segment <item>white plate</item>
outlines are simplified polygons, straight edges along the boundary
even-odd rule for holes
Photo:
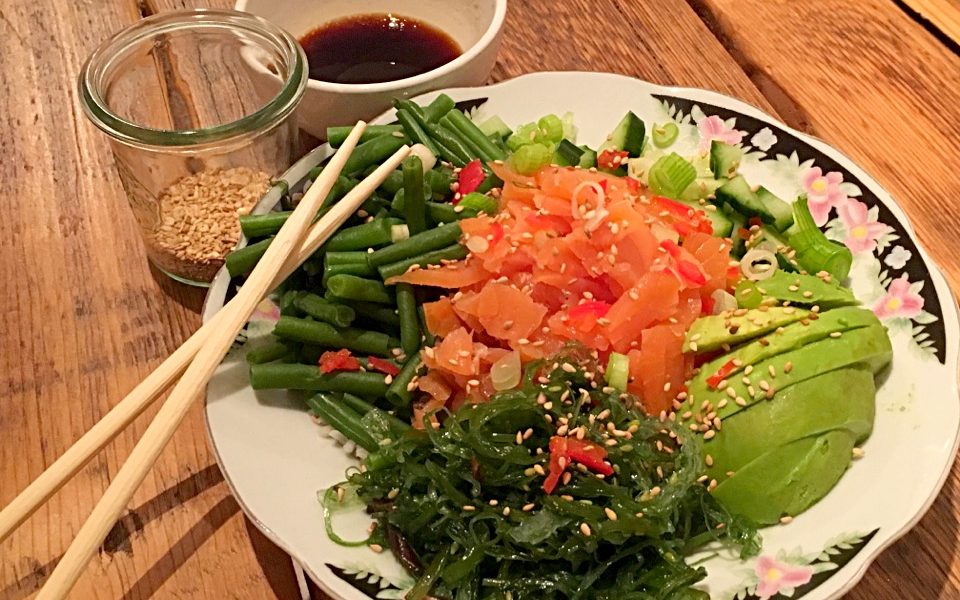
[[[956,454],[960,424],[957,382],[958,322],[955,301],[940,271],[920,247],[904,213],[879,184],[845,156],[823,142],[788,128],[752,106],[712,91],[662,87],[619,75],[591,73],[537,73],[487,87],[446,90],[455,100],[489,98],[479,109],[481,116],[497,114],[514,126],[550,113],[574,112],[580,142],[596,146],[629,109],[649,125],[674,120],[682,132],[673,149],[682,154],[693,152],[705,135],[724,136],[732,142],[741,134],[748,153],[741,169],[752,184],[762,184],[782,197],[793,198],[806,188],[812,200],[839,207],[830,211],[827,232],[856,250],[851,286],[864,304],[878,310],[890,330],[894,348],[893,368],[879,391],[875,431],[865,446],[866,456],[855,463],[825,499],[788,525],[765,529],[762,556],[745,561],[716,556],[705,563],[709,574],[704,586],[714,598],[767,598],[779,591],[811,599],[835,598],[858,582],[873,559],[919,520],[940,490]],[[327,540],[316,491],[342,480],[353,459],[308,418],[301,405],[283,393],[254,393],[247,384],[241,350],[230,355],[208,388],[206,411],[210,436],[221,467],[244,511],[264,533],[293,556],[325,591],[338,598],[398,597],[411,580],[388,553],[377,555],[365,548],[343,548]],[[221,307],[228,284],[224,275],[211,289],[204,315],[206,320]],[[366,518],[361,513],[343,516],[336,527],[362,538]],[[252,338],[269,330],[269,305],[247,331]],[[292,182],[325,155],[322,148],[292,170]],[[419,97],[424,103],[436,94]]]

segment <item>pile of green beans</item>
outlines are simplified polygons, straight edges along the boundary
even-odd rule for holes
[[[412,153],[361,207],[279,290],[282,311],[270,341],[251,348],[246,355],[253,389],[288,389],[315,392],[306,402],[311,410],[360,446],[370,450],[373,442],[360,420],[375,408],[409,419],[412,408],[414,379],[423,372],[420,349],[435,340],[426,327],[422,304],[430,298],[430,290],[392,280],[411,269],[465,258],[459,219],[475,216],[477,211],[457,207],[452,201],[451,184],[457,179],[453,170],[479,158],[486,172],[488,162],[505,158],[504,147],[485,135],[443,94],[424,107],[409,100],[396,100],[397,124],[368,126],[317,216],[341,199],[368,173],[404,144],[420,143],[441,160],[426,172],[421,157]],[[240,217],[241,230],[251,243],[227,256],[227,267],[232,276],[244,276],[254,267],[289,216],[288,210]],[[341,370],[325,373],[317,366],[325,352],[348,350],[360,361],[361,370]],[[330,145],[339,147],[352,130],[348,126],[328,129]],[[323,166],[309,172],[305,186],[317,178]],[[491,173],[483,184],[487,189],[500,183]],[[290,195],[283,206],[296,204]]]

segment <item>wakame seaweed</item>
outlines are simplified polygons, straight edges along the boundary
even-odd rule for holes
[[[422,430],[399,427],[368,413],[368,429],[379,441],[379,448],[345,484],[354,489],[378,523],[369,543],[392,548],[406,568],[420,579],[407,598],[486,599],[694,599],[707,597],[692,587],[706,575],[702,567],[688,565],[683,558],[711,541],[735,545],[745,557],[759,551],[759,537],[754,526],[727,512],[707,491],[699,437],[671,423],[646,416],[635,404],[635,398],[597,384],[602,380],[593,357],[574,349],[565,356],[528,366],[522,387],[499,393],[486,404],[466,405]],[[569,457],[560,462],[564,473],[552,494],[544,492],[545,475],[549,475],[551,438],[575,439],[592,452],[604,452],[608,477]]]

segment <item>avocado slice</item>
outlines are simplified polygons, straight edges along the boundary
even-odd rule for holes
[[[724,390],[714,390],[704,385],[688,386],[688,396],[683,410],[698,411],[704,400],[709,400],[721,421],[740,411],[743,407],[764,398],[767,394],[782,391],[795,384],[836,369],[857,365],[875,374],[891,361],[892,347],[884,325],[874,325],[839,333],[839,337],[829,337],[756,363],[747,379],[750,383],[744,383],[743,378],[730,378]],[[677,420],[686,426],[694,416]],[[766,385],[772,392],[767,392],[762,388]]]
[[[776,330],[767,336],[743,345],[722,356],[703,364],[698,374],[691,379],[688,389],[708,390],[707,380],[725,367],[728,377],[735,375],[747,366],[780,354],[826,338],[834,331],[842,332],[867,326],[880,325],[880,321],[872,311],[853,306],[839,308],[815,315],[811,314],[805,319]],[[740,361],[739,365],[734,361]]]
[[[858,305],[859,301],[855,298],[851,290],[842,286],[835,282],[828,282],[816,276],[788,272],[778,269],[771,278],[759,282],[744,280],[736,287],[735,296],[739,306],[747,308],[756,308],[766,299],[771,298],[779,302],[789,302],[796,305],[818,305],[822,310],[843,306]]]
[[[730,510],[747,517],[761,525],[775,524],[784,515],[794,516],[804,511],[824,496],[836,484],[850,463],[856,435],[844,429],[840,429],[794,441],[769,451],[746,465],[716,487],[712,494]]]
[[[790,307],[771,307],[751,310],[743,310],[702,317],[694,321],[687,333],[683,347],[684,352],[705,352],[715,350],[725,346],[732,346],[775,330],[779,327],[804,319],[810,314],[807,310]]]
[[[703,453],[712,457],[712,467],[708,468],[707,474],[718,481],[723,481],[728,471],[736,471],[773,448],[807,437],[842,428],[853,434],[855,443],[865,440],[872,431],[875,413],[875,398],[876,390],[873,373],[863,369],[845,368],[835,370],[799,383],[777,393],[771,401],[757,403],[723,421],[722,428],[715,437],[704,442]]]

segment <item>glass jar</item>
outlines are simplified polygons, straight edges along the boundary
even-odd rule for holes
[[[220,268],[227,253],[234,248],[240,236],[238,216],[249,212],[269,187],[271,178],[282,173],[292,162],[298,150],[298,132],[294,112],[305,90],[308,74],[305,54],[294,37],[259,17],[231,10],[191,10],[158,14],[132,25],[98,47],[87,61],[79,77],[79,93],[85,113],[108,136],[119,175],[145,243],[149,259],[159,269],[180,282],[205,286]]]

